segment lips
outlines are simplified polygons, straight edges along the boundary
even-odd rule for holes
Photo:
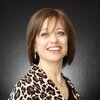
[[[56,47],[51,47],[47,48],[47,50],[52,51],[58,51],[62,48],[59,46],[54,46]]]

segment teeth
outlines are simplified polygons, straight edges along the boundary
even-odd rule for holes
[[[60,50],[60,47],[52,47],[47,50],[52,50],[57,51],[55,50]]]

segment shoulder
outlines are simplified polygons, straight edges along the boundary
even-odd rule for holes
[[[33,75],[35,74],[32,74],[32,70],[29,70],[29,74],[28,72],[25,76],[24,74],[24,78],[23,76],[15,85],[13,89],[10,94],[10,96],[8,100],[17,100],[30,99],[31,100],[32,99],[31,96],[32,92],[33,94],[34,89],[34,85],[33,82],[34,84],[32,77],[33,79]]]

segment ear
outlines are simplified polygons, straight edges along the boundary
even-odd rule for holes
[[[37,45],[35,41],[34,46],[34,52],[37,52]]]
[[[37,37],[35,37],[34,46],[35,50],[37,48],[37,44],[36,41],[37,41]]]

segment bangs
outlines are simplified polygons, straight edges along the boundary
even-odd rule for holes
[[[52,32],[53,32],[55,28],[58,21],[60,21],[60,22],[62,25],[64,29],[66,35],[67,33],[67,36],[69,31],[68,28],[68,24],[66,20],[63,16],[59,15],[56,11],[56,13],[54,13],[47,17],[48,18],[47,29],[49,27],[50,23],[50,21],[54,18],[55,19],[54,26]]]
[[[42,12],[38,14],[38,22],[37,27],[38,31],[37,29],[37,34],[38,36],[40,32],[42,27],[45,20],[48,19],[47,25],[47,29],[49,27],[50,23],[53,18],[55,19],[54,26],[52,30],[52,32],[53,32],[55,28],[58,21],[60,21],[64,29],[66,35],[68,32],[68,24],[67,20],[64,15],[63,13],[56,9],[55,10],[49,9],[47,10],[49,11],[46,11],[47,9],[43,10],[40,11]]]
[[[56,26],[58,21],[59,21],[64,29],[66,35],[67,33],[67,28],[66,30],[67,26],[64,25],[66,25],[65,21],[66,22],[62,16],[61,16],[57,13],[52,13],[54,14],[50,13],[47,17],[46,15],[44,19],[46,19],[44,21],[47,19],[47,27],[45,28],[49,29],[50,24],[51,25],[53,19],[53,24],[54,22],[53,27],[51,32],[53,32]],[[44,23],[45,22],[43,22],[41,26],[41,29],[42,27]]]

